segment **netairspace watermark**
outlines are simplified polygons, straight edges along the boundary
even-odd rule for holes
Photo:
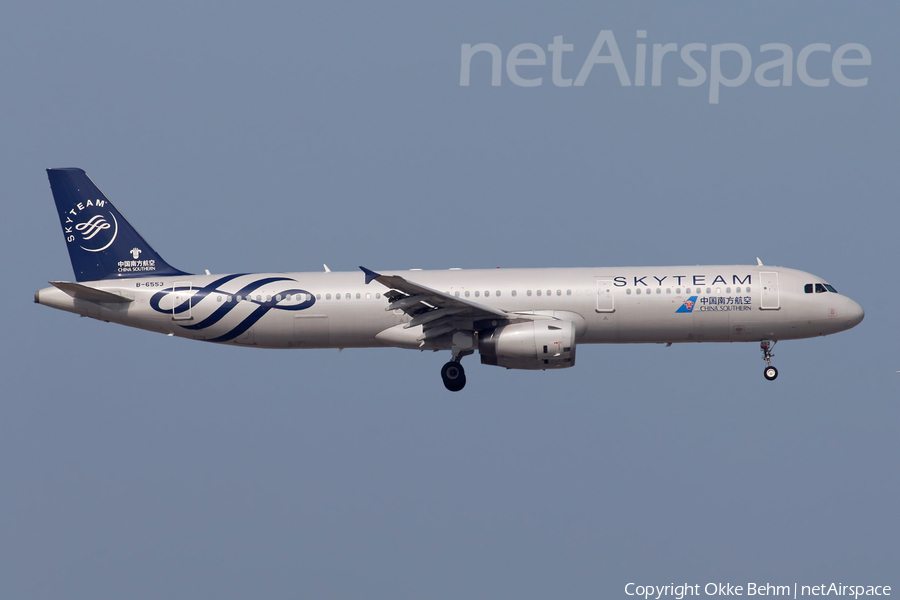
[[[650,58],[650,86],[662,86],[664,66],[668,74],[673,68],[684,74],[694,73],[692,78],[677,77],[678,87],[697,87],[709,83],[709,104],[719,104],[721,87],[738,87],[748,82],[752,73],[756,83],[763,87],[793,86],[795,65],[797,77],[803,85],[816,88],[830,86],[831,77],[822,77],[828,65],[835,82],[844,87],[863,87],[869,83],[860,67],[871,66],[871,53],[865,45],[858,43],[845,43],[832,52],[831,43],[814,43],[804,46],[796,54],[790,45],[782,43],[768,43],[760,46],[757,61],[767,59],[753,70],[754,58],[747,46],[737,43],[688,43],[681,46],[675,43],[654,43],[648,52],[648,43],[636,43],[634,66],[630,74],[612,30],[601,30],[574,79],[563,77],[563,63],[567,52],[575,53],[574,44],[563,42],[563,36],[555,36],[546,49],[535,43],[521,43],[512,48],[506,56],[505,69],[508,80],[518,87],[535,87],[543,85],[544,77],[534,75],[546,74],[547,58],[549,51],[551,82],[558,87],[583,87],[596,66],[608,65],[604,69],[614,69],[620,85],[641,87],[647,84],[648,54]],[[501,86],[503,53],[497,45],[490,43],[461,45],[460,86],[471,86],[471,62],[491,58],[490,86]],[[647,30],[636,30],[637,40],[647,39]],[[730,68],[735,59],[740,59],[740,71]],[[809,74],[810,65],[814,66],[817,78]],[[723,73],[723,57],[730,65]]]
[[[708,596],[761,596],[797,599],[801,597],[830,596],[852,597],[856,599],[862,597],[891,596],[891,587],[882,585],[847,585],[832,582],[813,585],[804,585],[795,583],[791,585],[775,585],[768,583],[752,583],[742,584],[720,583],[693,584],[643,585],[629,582],[625,587],[625,593],[629,596],[658,600],[670,597],[676,600],[682,600],[687,597]]]

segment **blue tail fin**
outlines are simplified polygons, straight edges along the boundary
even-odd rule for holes
[[[187,274],[172,267],[160,257],[127,221],[80,168],[48,169],[48,176],[77,282],[106,279],[163,276],[178,276]]]

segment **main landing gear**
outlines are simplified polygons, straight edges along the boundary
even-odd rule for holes
[[[465,371],[460,362],[452,360],[442,367],[441,374],[444,385],[449,391],[456,392],[462,390],[466,383]]]
[[[463,389],[466,384],[466,378],[464,369],[460,362],[463,357],[473,353],[474,350],[454,347],[452,353],[452,359],[442,367],[441,374],[442,379],[445,386],[449,391],[457,392]]]
[[[760,342],[760,348],[763,353],[763,359],[766,363],[766,366],[764,370],[764,377],[770,381],[777,379],[778,372],[776,368],[770,364],[771,359],[774,355],[772,351],[777,341],[771,341],[765,340]]]

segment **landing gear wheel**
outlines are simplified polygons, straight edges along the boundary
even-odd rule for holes
[[[444,385],[449,391],[456,392],[462,390],[466,383],[465,371],[460,363],[456,361],[451,361],[442,366],[441,375]]]
[[[778,374],[777,370],[774,366],[768,365],[764,370],[764,376],[767,380],[772,381],[776,379]]]

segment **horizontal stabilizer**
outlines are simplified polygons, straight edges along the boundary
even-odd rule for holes
[[[76,299],[98,303],[128,303],[133,302],[133,298],[128,298],[114,293],[80,284],[71,282],[55,281],[51,281],[50,284]]]

